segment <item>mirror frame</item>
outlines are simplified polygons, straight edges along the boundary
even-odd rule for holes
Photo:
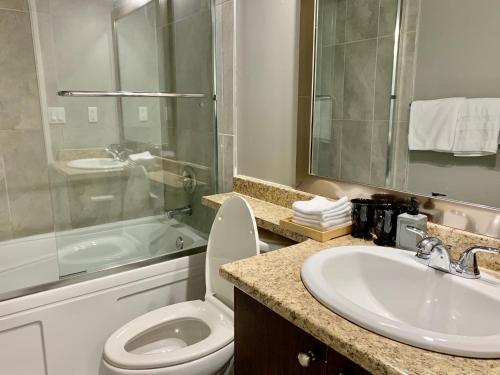
[[[500,208],[496,208],[482,205],[445,198],[432,197],[432,196],[363,184],[348,182],[332,178],[316,176],[311,173],[312,135],[314,95],[315,57],[315,44],[317,28],[315,17],[317,0],[300,0],[299,56],[299,76],[297,110],[296,187],[301,190],[330,197],[337,197],[345,195],[350,199],[358,197],[371,197],[378,194],[390,195],[399,198],[417,197],[421,203],[431,207],[438,215],[428,217],[430,222],[491,237],[500,238],[500,227],[492,232],[488,226],[496,219],[500,218]],[[469,220],[465,227],[446,219],[443,214],[452,211],[458,211],[464,213]]]

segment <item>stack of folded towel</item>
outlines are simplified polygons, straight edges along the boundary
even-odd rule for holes
[[[327,230],[332,228],[351,224],[351,205],[347,197],[344,197],[336,201],[331,201],[323,197],[317,196],[308,201],[295,201],[292,206],[294,213],[292,220],[295,223],[312,227],[321,230]]]

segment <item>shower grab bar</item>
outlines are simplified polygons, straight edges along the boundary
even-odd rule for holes
[[[202,98],[206,96],[203,94],[185,94],[177,93],[155,92],[140,92],[118,91],[112,91],[108,92],[102,91],[58,91],[57,94],[58,96],[67,97],[159,97],[182,98]]]

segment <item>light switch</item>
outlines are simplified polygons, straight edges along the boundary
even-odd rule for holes
[[[98,121],[98,112],[97,107],[88,107],[88,122],[91,123],[97,123]]]
[[[145,106],[140,106],[139,109],[139,121],[144,122],[148,121],[148,108]]]
[[[48,113],[49,123],[54,124],[63,124],[66,122],[65,115],[65,111],[64,107],[48,107]]]

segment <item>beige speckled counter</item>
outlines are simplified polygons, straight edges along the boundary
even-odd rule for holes
[[[113,175],[115,176],[125,174],[125,168],[97,169],[81,169],[69,167],[65,161],[55,161],[51,164],[57,171],[67,177],[87,177],[106,176],[108,177]],[[149,178],[149,179],[174,188],[182,188],[182,176],[159,169],[146,172]],[[202,182],[197,182],[200,184],[205,184]]]
[[[211,208],[218,209],[225,200],[233,196],[240,196],[246,199],[252,208],[255,216],[257,225],[260,227],[297,242],[301,242],[307,240],[308,238],[302,235],[283,228],[279,225],[280,220],[293,216],[291,209],[267,202],[242,194],[234,192],[229,193],[226,193],[202,197],[202,204]]]
[[[373,333],[354,324],[327,309],[312,297],[301,282],[300,269],[306,258],[326,247],[361,244],[371,244],[371,242],[356,239],[350,236],[346,236],[323,243],[310,240],[272,252],[222,266],[221,275],[237,287],[294,324],[374,374],[454,374],[458,375],[485,374],[500,374],[500,360],[471,359],[435,353],[403,344]]]
[[[306,237],[284,229],[279,226],[279,220],[292,216],[291,206],[294,201],[311,199],[314,195],[282,185],[246,176],[239,175],[234,177],[233,182],[234,192],[203,197],[202,203],[217,210],[225,199],[235,194],[243,196],[253,208],[258,226],[298,242],[305,241]],[[459,254],[469,247],[477,245],[496,247],[500,247],[500,239],[481,235],[428,222],[428,231],[430,235],[439,237],[452,248],[452,256],[458,258]],[[495,254],[479,253],[477,257],[479,266],[500,272],[500,257]]]

